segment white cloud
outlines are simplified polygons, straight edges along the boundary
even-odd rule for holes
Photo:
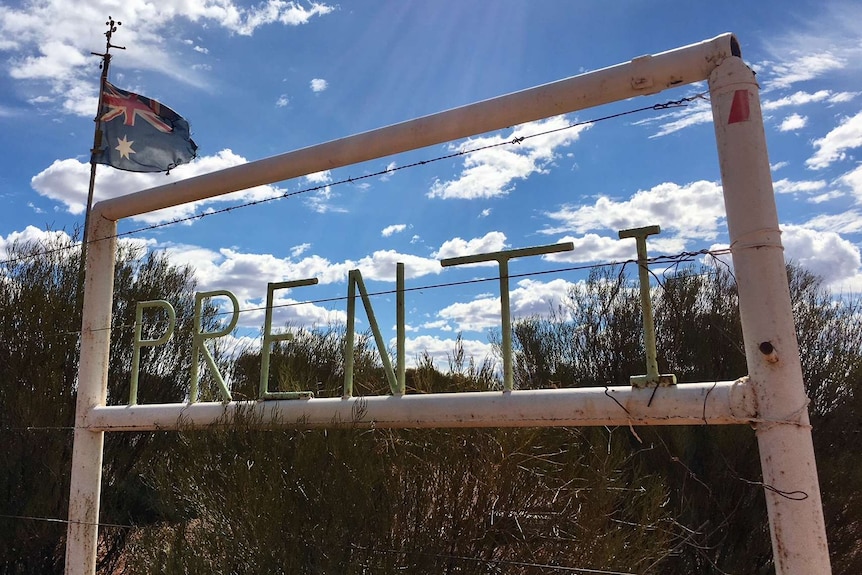
[[[136,173],[102,168],[98,173],[94,195],[94,203],[103,200],[120,196],[245,163],[245,159],[226,148],[215,155],[199,157],[191,163],[179,166],[166,175],[162,173]],[[41,195],[61,203],[70,214],[84,214],[88,191],[90,164],[73,159],[57,160],[31,179],[31,187]],[[131,219],[149,224],[156,224],[189,217],[202,212],[203,206],[219,203],[260,200],[279,196],[283,193],[275,186],[259,186],[254,188],[136,216]]]
[[[437,251],[432,254],[435,258],[442,260],[455,257],[501,251],[507,247],[505,234],[498,231],[492,231],[479,238],[474,238],[469,240],[465,240],[459,237],[453,238],[444,242]],[[497,265],[497,262],[485,262],[483,263],[474,265]]]
[[[619,239],[616,235],[612,237],[600,236],[591,232],[581,237],[566,236],[558,239],[559,243],[572,242],[575,248],[571,251],[556,253],[545,256],[548,261],[571,263],[625,261],[637,258],[636,243],[633,239]],[[685,241],[680,238],[671,238],[659,236],[649,236],[648,241],[648,255],[653,256],[660,254],[675,254],[685,250]]]
[[[808,167],[815,170],[826,168],[834,162],[844,160],[846,156],[846,150],[862,147],[862,111],[851,117],[845,117],[838,126],[821,138],[814,141],[813,145],[816,149],[816,153],[805,162]]]
[[[619,201],[603,196],[598,198],[593,205],[579,206],[566,205],[554,212],[545,213],[553,220],[560,224],[541,231],[551,234],[571,232],[580,233],[596,230],[611,230],[615,231],[657,224],[666,232],[674,232],[685,238],[710,240],[716,237],[719,223],[725,216],[721,186],[715,182],[697,181],[683,186],[673,183],[662,183],[648,190],[637,191],[629,200]]]
[[[486,208],[481,211],[479,217],[482,218],[488,217],[491,214],[492,210],[491,208]]]
[[[364,278],[370,280],[394,282],[397,262],[405,263],[405,278],[410,279],[441,273],[442,269],[437,260],[389,250],[377,251],[356,261],[348,260],[333,262],[318,255],[310,255],[297,259],[306,252],[307,245],[292,248],[290,257],[282,258],[269,254],[247,253],[227,248],[216,251],[197,246],[185,245],[170,245],[165,248],[175,262],[192,266],[196,271],[197,280],[203,289],[228,289],[239,295],[250,298],[262,281],[273,282],[310,278],[317,278],[321,284],[346,282],[348,270],[360,269]]]
[[[841,234],[853,234],[862,232],[862,213],[858,210],[850,210],[837,214],[821,214],[804,223],[802,227],[812,229],[818,231],[829,231]]]
[[[783,132],[798,130],[806,126],[808,121],[808,117],[794,113],[784,119],[777,129]]]
[[[420,326],[424,329],[431,329],[445,331],[453,331],[453,329],[446,320],[437,320],[436,321],[426,322]]]
[[[834,191],[827,192],[809,197],[806,201],[810,203],[817,204],[823,203],[837,198],[844,197],[845,193],[838,190],[832,190]]]
[[[786,178],[784,178],[773,182],[774,192],[779,194],[794,193],[808,193],[820,191],[828,185],[824,180],[806,181],[792,181]]]
[[[434,360],[435,366],[439,369],[444,370],[448,369],[448,358],[453,354],[456,344],[456,339],[443,339],[435,336],[423,335],[413,338],[407,338],[405,342],[405,352],[407,363],[411,366],[415,365],[417,359],[422,357],[426,353]],[[492,345],[485,342],[463,338],[461,342],[466,357],[473,357],[477,365],[480,365],[485,358],[493,358],[494,350]],[[394,339],[389,342],[393,348],[396,343]]]
[[[815,274],[823,278],[827,285],[840,284],[858,275],[862,264],[859,248],[833,231],[819,231],[800,226],[787,225],[782,227],[782,242],[785,248],[786,258],[798,264]]]
[[[236,358],[245,353],[255,353],[260,352],[261,346],[261,338],[257,337],[243,336],[239,336],[232,334],[228,334],[218,338],[218,345],[221,352],[232,358]]]
[[[453,199],[471,199],[496,197],[506,195],[514,189],[514,180],[527,178],[534,173],[544,173],[557,157],[557,149],[571,144],[578,140],[580,133],[589,128],[589,124],[563,129],[571,123],[564,115],[525,124],[515,128],[509,136],[496,135],[469,139],[459,144],[449,145],[449,151],[466,152],[470,150],[479,150],[464,155],[464,168],[457,179],[445,181],[436,180],[427,194],[429,198]],[[486,147],[513,141],[525,137],[520,143],[480,149]],[[530,136],[552,130],[560,130],[538,136]]]
[[[324,91],[328,88],[328,83],[325,79],[315,78],[310,81],[310,87],[313,92],[318,93]]]
[[[784,107],[799,106],[811,103],[825,101],[832,104],[847,102],[857,95],[856,93],[846,92],[841,92],[835,93],[829,90],[824,89],[813,93],[798,91],[788,96],[770,100],[765,100],[762,105],[763,111],[773,111]]]
[[[329,169],[324,171],[318,172],[306,175],[304,178],[308,183],[322,184],[327,183],[332,181],[331,173]]]
[[[395,282],[396,263],[404,263],[406,279],[421,277],[427,275],[442,273],[442,268],[437,260],[413,255],[400,253],[393,250],[377,250],[372,255],[363,257],[356,262],[355,267],[361,270],[364,278],[371,280]]]
[[[854,169],[841,176],[838,180],[840,183],[850,188],[852,192],[857,199],[857,202],[862,202],[862,163]]]
[[[848,102],[860,94],[859,92],[840,92],[834,94],[829,100],[830,103],[844,103]]]
[[[791,59],[781,62],[765,62],[765,75],[768,79],[765,83],[765,90],[787,88],[797,83],[814,79],[831,71],[843,69],[847,64],[846,58],[830,50],[801,54],[797,51],[791,52]]]
[[[381,237],[389,237],[396,233],[402,232],[407,228],[407,224],[395,224],[385,227],[381,232]]]
[[[292,258],[296,258],[306,252],[311,247],[311,243],[304,243],[290,248],[290,255]]]
[[[696,100],[684,107],[674,110],[670,112],[634,122],[633,125],[659,125],[659,130],[654,134],[649,138],[656,138],[668,135],[692,126],[714,122],[710,103],[700,100]]]
[[[276,102],[276,107],[285,107],[290,104],[289,103],[289,99],[286,94],[281,94],[283,95],[280,95]]]
[[[149,2],[145,0],[129,0],[120,3],[110,0],[95,0],[85,3],[62,0],[41,0],[10,6],[6,3],[0,7],[0,51],[7,52],[8,72],[12,79],[34,81],[44,86],[42,103],[51,103],[53,111],[58,108],[56,102],[62,102],[60,109],[67,113],[91,117],[96,107],[96,89],[92,80],[92,69],[96,60],[91,54],[94,39],[101,37],[105,31],[105,15],[110,14],[118,21],[125,22],[127,26],[120,26],[112,41],[116,44],[134,46],[135,50],[126,51],[122,57],[129,68],[153,71],[171,76],[175,80],[194,85],[204,84],[200,76],[191,72],[194,68],[183,63],[184,52],[190,44],[182,38],[174,39],[171,31],[178,21],[198,23],[202,26],[214,25],[241,35],[251,35],[260,26],[278,23],[294,26],[307,23],[313,18],[331,13],[335,7],[321,3],[303,3],[281,0],[267,0],[249,8],[231,0],[204,0],[192,2]],[[192,50],[205,54],[206,48],[194,46]]]
[[[391,179],[392,175],[397,168],[397,164],[395,161],[391,161],[385,168],[386,173],[380,176],[380,181],[387,181]]]
[[[837,0],[818,4],[817,9],[788,28],[786,33],[764,37],[764,46],[774,62],[766,62],[757,70],[764,90],[786,88],[796,83],[807,81],[827,75],[842,75],[851,79],[859,69],[862,50],[859,40],[862,35],[862,9],[858,2]]]
[[[304,204],[317,213],[321,214],[330,213],[347,213],[346,209],[335,205],[332,201],[340,195],[333,192],[331,186],[326,185],[321,188],[316,190],[312,195],[304,195]]]
[[[530,279],[523,279],[517,282],[517,287],[510,290],[510,312],[513,319],[533,316],[546,317],[553,311],[557,310],[575,284],[562,279],[555,279],[548,282],[542,282]],[[469,302],[459,302],[448,306],[439,311],[437,317],[455,325],[458,331],[483,331],[501,326],[500,296],[481,296]]]
[[[7,259],[9,256],[9,249],[15,244],[50,244],[57,240],[66,243],[71,241],[71,237],[65,231],[57,230],[48,231],[40,229],[29,224],[23,231],[15,231],[4,237],[0,236],[0,259]]]
[[[317,255],[310,255],[297,259],[310,247],[305,244],[292,248],[290,257],[281,258],[271,254],[247,253],[227,248],[216,251],[194,245],[171,245],[163,247],[175,265],[189,265],[194,271],[200,292],[224,288],[236,295],[242,309],[253,310],[243,313],[241,325],[245,327],[261,327],[263,320],[263,310],[259,308],[266,299],[266,283],[316,278],[321,285],[346,283],[348,270],[359,269],[366,281],[395,282],[396,263],[405,263],[405,278],[410,279],[441,273],[442,269],[437,260],[388,250],[375,252],[356,261],[332,262]],[[344,319],[344,312],[330,310],[315,304],[300,303],[313,298],[313,286],[276,292],[276,303],[282,308],[275,317],[281,325],[288,321],[301,325],[320,325]]]

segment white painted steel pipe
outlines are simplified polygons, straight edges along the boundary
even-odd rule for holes
[[[709,78],[748,364],[756,392],[741,384],[688,384],[657,390],[651,405],[647,397],[654,391],[625,388],[554,390],[490,394],[438,396],[297,400],[277,402],[111,407],[105,405],[115,239],[92,244],[88,254],[66,561],[67,575],[95,574],[103,432],[126,429],[176,429],[181,418],[200,427],[240,409],[254,408],[264,416],[276,413],[286,421],[331,425],[334,419],[350,422],[363,413],[362,425],[404,426],[637,425],[756,422],[768,505],[777,575],[828,574],[830,570],[821,503],[780,241],[757,87],[752,73],[742,63],[736,38],[727,34],[703,42],[512,94],[105,201],[94,205],[88,237],[96,241],[116,234],[115,220],[415,149],[703,80]],[[804,494],[805,499],[795,500],[792,494]]]
[[[525,90],[336,140],[97,203],[92,210],[104,217],[115,220],[249,188],[362,162],[540,119],[584,109],[636,96],[656,93],[671,87],[705,80],[713,69],[725,58],[740,54],[738,42],[732,34],[724,34],[710,40],[650,56],[644,56],[625,63]]]
[[[91,239],[108,238],[90,243],[87,252],[87,270],[84,289],[83,313],[74,438],[71,471],[65,570],[66,575],[89,575],[95,573],[97,553],[99,508],[104,436],[103,431],[87,429],[89,417],[95,407],[104,405],[106,400],[114,279],[114,267],[116,252],[116,222],[93,216],[90,220],[92,227]]]
[[[733,262],[738,292],[744,342],[749,374],[755,389],[760,417],[771,422],[757,424],[756,428],[777,575],[828,575],[831,570],[818,480],[799,355],[765,138],[758,88],[753,72],[738,58],[729,58],[712,72],[709,83]]]
[[[439,394],[428,394],[216,403],[168,404],[98,407],[91,410],[87,423],[89,430],[110,431],[170,430],[199,428],[228,423],[238,413],[251,415],[265,427],[308,428],[331,427],[337,424],[353,425],[362,428],[501,427],[635,425],[689,425],[749,423],[757,417],[755,400],[747,380],[732,382],[693,383],[656,389],[637,389],[630,387],[593,387],[544,390],[518,390],[510,392],[466,392]]]

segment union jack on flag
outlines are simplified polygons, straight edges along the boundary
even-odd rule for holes
[[[97,118],[103,135],[101,148],[93,152],[93,162],[109,165],[119,169],[136,172],[153,172],[168,171],[195,158],[197,146],[190,136],[190,129],[187,121],[171,109],[154,100],[119,89],[106,81],[102,99],[102,107]]]

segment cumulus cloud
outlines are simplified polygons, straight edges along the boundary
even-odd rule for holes
[[[316,184],[320,184],[327,183],[332,181],[331,170],[326,170],[324,171],[318,172],[306,175],[304,178],[307,182]]]
[[[369,256],[365,256],[357,261],[355,267],[362,270],[363,277],[371,280],[386,281],[394,281],[396,273],[396,263],[404,263],[406,280],[407,279],[442,273],[442,268],[437,260],[409,254],[405,254],[392,250],[379,250],[374,252]]]
[[[310,87],[313,92],[318,93],[324,91],[328,88],[328,83],[325,79],[315,78],[310,81]]]
[[[266,283],[316,278],[320,285],[346,283],[348,270],[359,269],[366,281],[395,282],[397,262],[405,263],[405,277],[409,279],[441,273],[442,269],[436,260],[389,250],[377,251],[356,261],[348,260],[333,262],[318,255],[304,255],[309,246],[304,244],[293,248],[289,257],[281,257],[265,253],[250,253],[228,248],[215,250],[193,245],[168,245],[163,247],[175,265],[188,265],[193,269],[200,291],[226,289],[236,295],[242,309],[249,310],[243,313],[240,325],[244,327],[259,327],[263,320],[262,303],[266,300]],[[279,324],[289,323],[302,326],[323,325],[336,321],[343,321],[345,317],[343,311],[335,311],[303,301],[314,299],[312,286],[278,291],[276,301],[280,308],[275,317]]]
[[[787,259],[796,263],[815,274],[823,278],[827,285],[839,285],[858,276],[862,263],[859,248],[833,231],[820,231],[801,226],[787,225],[782,227],[782,239]]]
[[[431,329],[445,331],[453,331],[453,329],[446,320],[437,320],[424,323],[421,326],[421,328],[426,329]]]
[[[465,240],[459,237],[453,238],[444,242],[437,251],[431,255],[440,260],[449,258],[493,252],[501,251],[507,247],[505,234],[498,231],[492,231],[479,238],[474,238],[469,240]],[[476,265],[487,265],[496,266],[497,262],[484,262]]]
[[[448,366],[448,362],[456,347],[456,340],[452,338],[441,338],[429,335],[422,335],[414,338],[407,338],[405,342],[405,351],[407,363],[412,366],[416,365],[417,360],[427,354],[433,360],[436,367],[445,371]],[[466,357],[473,357],[477,364],[481,364],[485,358],[492,359],[494,355],[494,350],[492,345],[486,342],[463,338],[461,343]],[[389,342],[391,347],[395,346],[396,341],[393,339]]]
[[[289,99],[286,94],[282,94],[277,100],[276,103],[276,107],[285,107],[289,105]]]
[[[0,259],[5,259],[9,257],[9,251],[12,246],[16,244],[21,245],[39,245],[43,244],[50,245],[57,241],[64,243],[71,241],[71,237],[65,231],[59,230],[43,230],[29,224],[23,231],[14,231],[4,237],[0,235]]]
[[[290,257],[280,257],[264,253],[250,253],[228,248],[215,250],[193,245],[168,245],[164,247],[174,262],[195,268],[197,280],[202,289],[228,289],[234,293],[247,299],[253,299],[253,294],[260,291],[261,282],[276,282],[309,278],[317,278],[321,284],[346,282],[348,270],[360,269],[364,278],[370,280],[394,282],[396,273],[396,263],[405,263],[405,278],[410,279],[441,273],[442,269],[437,260],[389,250],[380,250],[356,260],[333,262],[318,255],[304,255],[308,246],[304,244],[292,249]]]
[[[542,282],[530,279],[522,279],[510,293],[510,311],[513,318],[535,316],[546,317],[553,311],[557,310],[575,284],[562,279],[555,279],[548,282]],[[500,296],[480,296],[469,302],[457,302],[442,309],[437,313],[438,317],[456,326],[457,331],[478,332],[501,327]]]
[[[242,164],[246,162],[245,158],[225,149],[212,156],[202,156],[190,163],[179,166],[166,175],[162,173],[137,173],[106,169],[99,172],[94,193],[94,202],[116,197]],[[31,185],[36,192],[63,205],[68,212],[74,215],[84,214],[88,191],[90,164],[74,159],[54,160],[56,161],[31,179]],[[280,196],[283,192],[277,187],[268,185],[253,188],[136,216],[131,219],[149,224],[157,224],[190,217],[201,212],[206,205],[244,201],[255,201]]]
[[[784,119],[777,129],[783,132],[798,130],[806,126],[808,121],[808,117],[794,113]]]
[[[570,145],[579,139],[581,133],[588,128],[589,124],[563,129],[571,123],[564,115],[517,126],[508,136],[499,135],[471,138],[459,144],[449,145],[449,151],[465,152],[472,150],[480,150],[464,155],[463,171],[456,179],[444,181],[436,180],[427,194],[429,198],[453,199],[472,199],[496,197],[506,195],[514,189],[516,180],[523,180],[535,173],[545,173],[557,156],[557,149]],[[499,145],[521,138],[525,138],[517,144]],[[553,130],[557,131],[537,136],[533,135]],[[497,146],[482,150],[487,146]]]
[[[636,243],[633,239],[619,239],[617,235],[611,237],[588,233],[580,237],[566,236],[559,238],[558,242],[572,242],[575,248],[571,251],[545,255],[547,260],[556,262],[573,263],[624,261],[632,260],[637,258]],[[675,254],[685,250],[685,241],[680,238],[671,238],[659,236],[650,236],[648,243],[648,252],[650,256],[661,254]]]
[[[821,138],[814,141],[813,145],[816,149],[815,154],[805,161],[809,168],[817,170],[825,168],[835,162],[846,159],[846,151],[862,146],[862,111],[854,116],[843,118],[840,124]]]
[[[629,200],[618,201],[605,196],[599,197],[593,205],[564,205],[559,210],[545,213],[558,224],[547,228],[542,233],[553,234],[572,232],[580,234],[596,230],[620,230],[659,224],[664,232],[672,232],[687,238],[710,240],[715,238],[718,232],[718,225],[725,217],[721,186],[714,182],[698,181],[681,186],[674,183],[662,183],[648,190],[637,191]]]

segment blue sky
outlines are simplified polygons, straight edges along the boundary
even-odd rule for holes
[[[131,174],[99,166],[95,199],[105,199],[505,94],[732,32],[740,39],[744,59],[758,74],[786,256],[823,276],[828,285],[842,293],[862,291],[862,167],[858,159],[862,136],[862,5],[837,1],[728,1],[703,7],[697,2],[514,1],[312,2],[208,0],[189,2],[14,0],[0,6],[0,194],[0,257],[12,241],[71,231],[83,224],[99,69],[107,15],[121,21],[110,77],[114,85],[161,101],[187,118],[199,148],[197,161],[164,174]],[[634,242],[616,240],[619,229],[659,224],[664,232],[650,241],[650,255],[726,247],[727,235],[709,102],[588,124],[529,140],[343,184],[339,181],[706,91],[700,84],[243,192],[122,222],[119,230],[130,231],[182,217],[312,188],[316,190],[221,214],[129,234],[130,240],[195,267],[200,290],[227,289],[236,294],[244,311],[232,346],[253,345],[262,328],[266,283],[316,277],[321,284],[279,293],[279,304],[346,296],[348,269],[360,269],[371,292],[393,290],[396,261],[406,263],[408,288],[495,277],[496,267],[441,268],[439,258],[570,241],[576,249],[564,256],[513,260],[510,274],[524,274],[634,258]],[[500,326],[496,281],[442,288],[432,287],[407,293],[408,361],[424,350],[443,359],[460,331],[467,351],[480,358],[489,353],[488,330]],[[585,273],[567,271],[512,279],[511,299],[515,315],[546,314]],[[276,324],[321,325],[345,319],[345,301],[284,306],[274,315]],[[373,297],[374,308],[388,339],[394,336],[394,296]],[[368,326],[361,312],[358,327]]]

